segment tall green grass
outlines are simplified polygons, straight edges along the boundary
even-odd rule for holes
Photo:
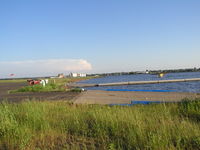
[[[157,150],[174,149],[199,149],[200,145],[200,126],[198,118],[200,111],[200,104],[199,100],[190,102],[186,101],[179,104],[163,104],[139,105],[130,107],[90,105],[76,105],[65,102],[52,102],[46,101],[42,102],[36,101],[27,101],[20,103],[10,103],[4,102],[0,104],[0,141],[1,149],[107,149],[153,149]],[[195,117],[190,115],[195,113]]]
[[[179,104],[179,110],[183,116],[187,117],[195,121],[199,122],[200,120],[200,100],[198,100],[191,102],[187,99],[184,99],[182,103]]]

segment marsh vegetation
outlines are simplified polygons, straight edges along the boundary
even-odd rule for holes
[[[74,104],[62,101],[26,101],[19,103],[14,103],[2,102],[0,105],[0,141],[1,149],[113,149],[179,149],[199,149],[200,145],[200,101],[198,99],[194,101],[184,101],[180,103],[159,104],[143,105],[136,105],[131,107],[92,105],[74,105]]]

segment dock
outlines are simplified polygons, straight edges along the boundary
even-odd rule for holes
[[[200,81],[200,78],[190,78],[188,79],[181,79],[165,80],[159,80],[143,81],[138,81],[122,82],[108,83],[92,84],[83,84],[73,83],[67,84],[67,86],[72,87],[77,87],[81,88],[86,87],[92,87],[107,86],[113,86],[128,85],[135,85],[148,84],[152,84],[167,83],[182,82],[189,82]]]

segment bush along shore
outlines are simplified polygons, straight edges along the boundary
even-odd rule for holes
[[[15,103],[1,102],[0,107],[0,149],[42,149],[103,149],[107,150],[142,149],[153,149],[157,150],[176,149],[200,149],[200,98],[193,101],[188,101],[186,100],[180,103],[157,104],[145,105],[137,105],[129,107],[116,106],[84,105],[74,105],[74,104],[61,101],[54,102],[50,101],[26,101],[19,103]]]
[[[11,90],[7,92],[9,93],[13,93],[30,92],[51,92],[56,91],[60,92],[64,91],[81,92],[81,89],[79,88],[71,88],[67,87],[67,84],[73,82],[77,82],[83,80],[85,80],[90,79],[95,77],[81,77],[79,78],[72,78],[50,79],[48,85],[47,83],[44,87],[42,84],[30,85],[25,86],[15,90]],[[9,82],[9,81],[10,80],[6,81]],[[13,82],[15,81],[14,79]],[[16,81],[17,83],[17,80]]]

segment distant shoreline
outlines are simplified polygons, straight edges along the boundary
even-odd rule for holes
[[[107,76],[122,75],[128,75],[143,74],[150,74],[154,75],[152,74],[167,73],[177,73],[192,72],[200,72],[200,68],[188,68],[186,69],[172,69],[158,70],[154,70],[138,71],[122,72],[105,73],[93,74],[90,75],[92,76],[96,76],[94,75],[103,76]]]
[[[187,68],[185,69],[172,69],[158,70],[154,70],[138,71],[123,72],[119,72],[105,73],[99,73],[91,74],[87,74],[88,77],[92,76],[99,77],[107,76],[124,75],[128,75],[145,74],[153,74],[151,75],[162,73],[177,73],[194,72],[200,72],[200,68]],[[8,78],[10,77],[4,78],[0,78],[0,80],[26,80],[32,78],[50,78],[53,76],[42,76],[40,77],[24,77]]]

